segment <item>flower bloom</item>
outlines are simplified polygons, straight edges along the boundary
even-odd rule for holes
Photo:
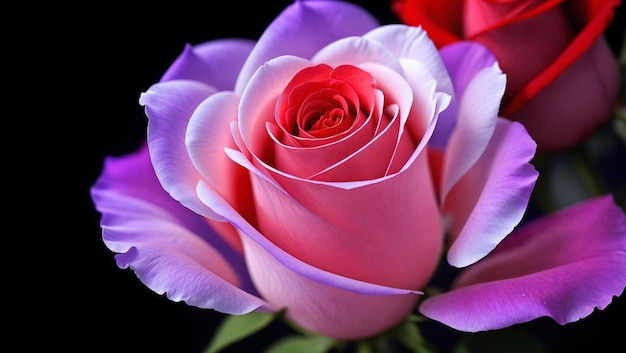
[[[440,1],[418,0],[394,0],[391,7],[404,23],[423,27],[438,47],[462,40],[470,40],[483,44],[495,55],[502,69],[507,75],[507,87],[503,100],[501,115],[513,120],[522,122],[538,145],[539,151],[549,151],[572,146],[589,136],[599,124],[610,118],[611,111],[618,98],[620,74],[617,60],[603,36],[603,32],[614,17],[615,8],[620,5],[621,0],[519,0],[505,1],[483,0],[448,0]]]
[[[465,42],[439,51],[422,29],[404,25],[380,26],[371,15],[353,4],[336,1],[298,1],[287,7],[269,26],[258,40],[218,40],[187,47],[162,78],[139,97],[149,119],[146,145],[128,156],[107,158],[103,172],[92,188],[92,198],[102,217],[103,238],[122,268],[131,268],[149,288],[173,300],[234,315],[286,309],[286,317],[306,329],[332,337],[354,339],[374,335],[394,325],[412,311],[438,265],[444,244],[450,246],[446,259],[457,268],[471,265],[489,254],[521,220],[538,174],[529,162],[537,147],[521,124],[497,117],[506,80],[493,56],[480,45]],[[580,257],[611,253],[616,259],[596,259],[607,275],[605,282],[581,276],[562,276],[561,282],[546,282],[544,276],[530,277],[523,285],[541,284],[544,291],[533,296],[538,307],[546,295],[575,293],[581,297],[564,305],[551,301],[568,320],[590,305],[604,305],[624,284],[624,219],[619,217],[604,230],[614,240],[593,250],[559,244],[560,255],[552,258],[541,245],[543,227],[528,233],[531,245],[518,252],[514,246],[500,257],[512,265],[537,260],[535,250],[545,260],[533,268],[524,263],[518,271],[549,271],[553,264],[563,271]],[[475,319],[490,327],[504,327],[545,313],[523,309],[525,304],[499,290],[504,311],[493,308],[486,315],[463,316],[492,296],[499,283],[478,287],[473,284],[495,279],[486,265],[461,282],[459,291],[475,288],[463,306],[453,292],[424,301],[427,314],[454,327],[476,329]],[[452,320],[444,309],[449,301],[457,311]],[[503,284],[508,291],[522,285],[514,279]],[[615,213],[616,206],[603,201],[602,210]],[[580,233],[580,242],[596,233]],[[581,290],[592,283],[596,291]],[[501,276],[516,274],[513,268]]]

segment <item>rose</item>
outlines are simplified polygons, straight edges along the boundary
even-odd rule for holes
[[[604,38],[603,32],[612,20],[615,7],[620,6],[621,0],[557,0],[543,1],[448,0],[444,1],[412,0],[394,0],[391,7],[404,23],[423,26],[438,47],[461,40],[469,40],[481,43],[493,52],[507,76],[507,87],[503,101],[501,115],[523,123],[538,144],[539,151],[551,151],[572,146],[588,137],[599,124],[609,119],[613,106],[617,102],[620,76],[617,60]]]
[[[536,147],[521,124],[498,118],[497,111],[505,86],[504,77],[492,55],[478,44],[460,43],[439,52],[423,30],[403,25],[380,26],[365,10],[348,3],[331,1],[297,1],[275,19],[256,43],[244,40],[220,40],[187,47],[159,81],[140,96],[149,119],[146,146],[127,156],[107,159],[102,174],[92,188],[92,198],[100,213],[105,245],[115,252],[119,267],[130,267],[148,287],[177,301],[230,314],[286,309],[286,317],[306,329],[337,338],[361,338],[382,332],[410,313],[438,264],[444,241],[451,245],[446,259],[458,268],[469,265],[486,256],[517,225],[523,215],[537,175],[530,162]],[[520,285],[541,283],[546,292],[532,297],[538,303],[550,293],[574,294],[580,299],[558,304],[559,314],[577,314],[591,305],[604,306],[624,283],[623,215],[604,227],[581,227],[580,239],[603,235],[616,239],[593,252],[584,248],[530,269],[549,274],[553,264],[562,270],[581,256],[611,253],[616,259],[597,257],[597,266],[614,265],[605,272],[616,279],[598,282],[596,291],[584,291],[595,279],[567,276],[553,285],[538,274]],[[484,328],[503,327],[545,314],[539,310],[527,311],[518,297],[489,298],[515,304],[471,317],[462,315],[482,303],[485,293],[464,298],[472,304],[462,308],[453,292],[422,301],[427,315],[459,329],[475,329],[477,317]],[[509,264],[533,260],[536,253],[513,249],[511,255],[503,255]],[[468,288],[515,288],[520,282],[513,278]],[[464,282],[474,284],[476,278],[494,279],[490,268],[480,268]],[[607,201],[594,211],[618,214],[617,206]],[[547,238],[541,229],[532,233],[533,244]],[[453,320],[445,310],[447,301],[458,310]]]

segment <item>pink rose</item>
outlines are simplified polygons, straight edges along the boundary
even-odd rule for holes
[[[354,339],[374,335],[389,328],[411,313],[440,262],[444,245],[450,246],[446,260],[456,267],[466,267],[487,256],[514,228],[523,216],[538,173],[529,162],[537,147],[521,124],[497,117],[506,80],[493,56],[480,45],[462,42],[439,52],[423,30],[405,25],[380,26],[371,15],[353,4],[335,1],[298,1],[285,9],[256,41],[220,40],[187,47],[160,80],[139,97],[149,119],[146,145],[134,154],[107,160],[102,174],[92,189],[93,200],[102,215],[103,238],[122,268],[130,267],[149,288],[174,300],[234,315],[286,309],[286,317],[306,329],[332,337]],[[538,316],[536,310],[524,315],[524,308],[510,305],[482,317],[486,326],[508,325]],[[583,296],[589,304],[606,305],[606,295],[625,283],[621,274],[616,282],[599,285],[599,291]],[[579,291],[575,277],[544,288]],[[475,328],[453,320],[441,319],[454,327]],[[626,273],[626,264],[617,262],[612,272]],[[606,231],[611,234],[623,224],[623,217]],[[570,303],[565,312],[580,310],[576,303]],[[574,259],[568,255],[558,261],[559,266]],[[522,252],[522,259],[533,259],[536,254]],[[427,312],[438,311],[436,301]],[[613,251],[613,244],[598,253]],[[533,235],[540,244],[543,233]],[[614,210],[608,202],[603,209]],[[537,270],[550,269],[548,263]]]
[[[538,145],[539,151],[549,151],[570,147],[588,137],[595,129],[597,125],[609,119],[618,97],[620,74],[617,60],[603,36],[603,32],[611,22],[616,7],[621,4],[621,0],[520,0],[506,1],[484,0],[446,0],[442,1],[418,0],[393,0],[392,8],[405,24],[424,27],[438,47],[462,40],[471,40],[485,45],[496,57],[502,69],[507,75],[507,87],[503,100],[501,114],[509,119],[522,122]]]

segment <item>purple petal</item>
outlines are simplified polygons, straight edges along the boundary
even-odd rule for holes
[[[487,48],[476,42],[466,42],[462,41],[447,45],[440,49],[440,54],[454,85],[454,90],[458,96],[462,96],[468,85],[477,74],[482,70],[486,68],[493,67],[497,62],[495,57]]]
[[[494,65],[483,69],[474,75],[463,93],[458,95],[458,114],[455,128],[446,147],[443,174],[441,197],[444,203],[446,195],[454,185],[478,159],[484,151],[492,136],[495,127],[501,100],[504,93],[506,81],[505,76],[497,65]]]
[[[495,56],[480,44],[473,42],[456,42],[440,49],[439,53],[446,67],[454,86],[454,96],[458,97],[462,97],[469,83],[481,70],[493,66],[496,62]],[[447,144],[451,134],[456,125],[458,112],[457,99],[453,99],[450,107],[443,112],[436,129],[430,144],[443,150]]]
[[[186,45],[183,52],[173,63],[161,78],[161,82],[179,79],[186,79],[199,81],[211,86],[219,90],[233,90],[235,85],[236,80],[243,65],[254,45],[253,41],[242,39],[223,39],[208,42],[193,46]]]
[[[152,85],[140,98],[140,104],[145,106],[146,112],[149,119],[148,130],[148,144],[150,148],[150,156],[157,175],[165,190],[175,199],[198,214],[217,220],[224,220],[199,201],[195,189],[201,176],[193,165],[188,154],[184,141],[189,120],[198,105],[209,96],[216,92],[214,88],[196,81],[176,80]]]
[[[144,145],[139,151],[124,157],[106,159],[103,172],[90,191],[97,209],[102,215],[103,240],[108,248],[117,253],[116,257],[119,268],[131,268],[145,285],[159,294],[167,293],[168,298],[175,301],[184,301],[191,305],[214,309],[224,313],[241,314],[266,306],[260,298],[256,297],[241,254],[230,248],[222,238],[212,230],[204,218],[190,211],[171,198],[161,187],[151,166],[147,147]]]
[[[459,330],[472,332],[484,330],[499,329],[545,316],[551,317],[561,325],[578,320],[591,314],[595,308],[604,309],[614,297],[622,294],[626,285],[626,215],[614,202],[611,195],[588,200],[526,224],[505,239],[491,255],[463,272],[454,285],[453,291],[427,299],[420,307],[420,311],[426,316]]]
[[[462,267],[472,264],[485,256],[497,246],[503,238],[507,236],[522,219],[537,178],[538,173],[530,162],[535,153],[536,145],[521,124],[502,119],[498,119],[494,134],[483,155],[451,191],[443,207],[444,212],[450,219],[450,234],[452,243],[447,256],[448,262],[453,266]]]
[[[361,35],[379,25],[378,21],[370,14],[362,8],[348,2],[336,1],[295,1],[292,5],[288,6],[268,27],[260,38],[243,68],[237,83],[235,91],[241,94],[250,78],[258,68],[271,59],[284,55],[293,55],[309,59],[320,49],[331,42],[345,37]]]

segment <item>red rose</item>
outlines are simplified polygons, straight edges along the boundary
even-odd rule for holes
[[[481,43],[494,53],[502,69],[507,75],[507,86],[500,115],[524,124],[543,152],[572,146],[590,135],[598,124],[608,119],[618,96],[620,74],[616,57],[606,42],[603,33],[614,17],[616,8],[621,4],[621,0],[444,0],[440,1],[420,0],[393,0],[392,9],[405,24],[423,27],[438,47],[461,40],[469,40]]]

